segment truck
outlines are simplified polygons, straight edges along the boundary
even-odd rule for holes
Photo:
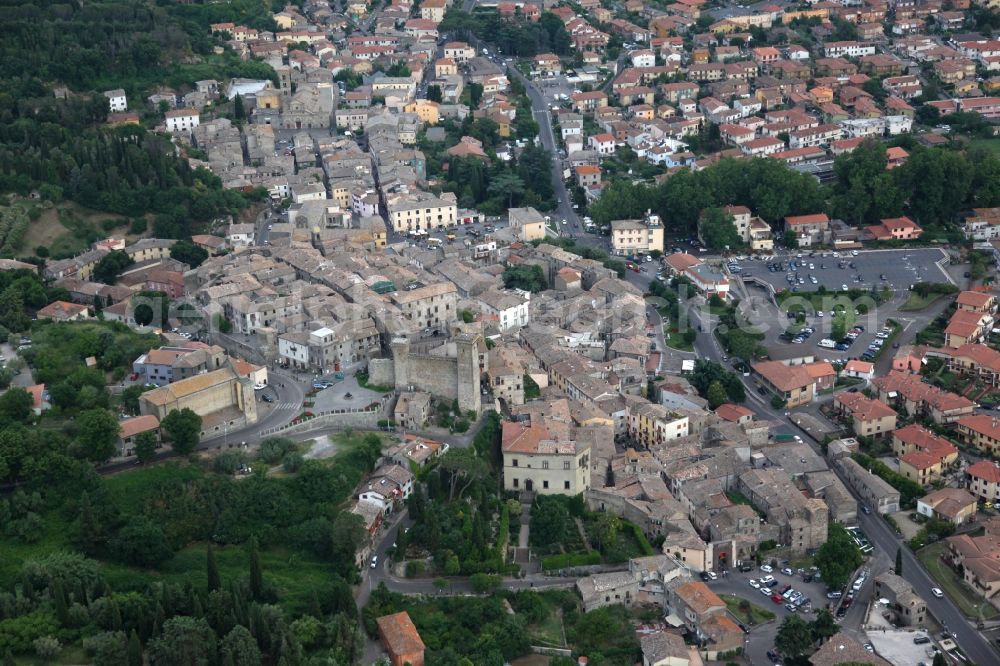
[[[774,434],[773,437],[774,441],[781,443],[796,441],[801,441],[801,437],[797,435],[787,434],[784,433]]]

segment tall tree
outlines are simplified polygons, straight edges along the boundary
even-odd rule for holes
[[[486,476],[489,471],[488,463],[476,455],[474,450],[470,448],[459,449],[454,447],[440,459],[440,469],[447,471],[450,476],[449,500],[453,500],[457,489],[459,499],[472,483]],[[464,484],[459,486],[459,482]]]
[[[721,208],[714,207],[707,209],[703,212],[699,222],[699,235],[708,247],[714,249],[734,249],[743,245],[743,240],[736,229],[733,216],[728,214]]]
[[[895,562],[894,573],[898,576],[902,576],[903,572],[903,568],[902,551],[900,547],[897,547],[897,550],[895,558]]]
[[[784,656],[790,658],[798,657],[809,651],[813,644],[813,640],[809,625],[798,615],[788,615],[781,624],[775,637],[775,645]]]
[[[815,642],[821,643],[833,637],[839,631],[839,627],[830,611],[824,608],[818,612],[814,621],[809,625]]]
[[[259,547],[256,537],[251,537],[250,543],[249,566],[249,580],[251,597],[255,600],[259,600],[263,598],[264,586],[262,568],[260,560]]]
[[[208,545],[206,552],[207,586],[207,591],[212,592],[221,589],[221,581],[217,565],[213,545]]]
[[[714,381],[708,388],[706,399],[707,399],[710,409],[715,409],[726,402],[727,396],[725,389],[719,381]]]
[[[189,408],[170,411],[162,421],[161,425],[168,434],[175,452],[181,455],[186,455],[194,451],[200,441],[201,417]]]
[[[142,646],[138,635],[135,629],[133,629],[130,634],[127,649],[127,666],[142,666]]]
[[[113,413],[105,409],[94,409],[83,412],[77,419],[77,441],[87,458],[92,461],[99,462],[104,462],[116,453],[118,438],[121,428]]]
[[[824,583],[831,589],[837,589],[844,586],[856,568],[860,565],[863,558],[860,551],[843,526],[836,523],[830,523],[828,530],[828,539],[818,550],[814,559],[816,565],[820,569]]]
[[[156,435],[151,431],[141,433],[136,437],[135,444],[135,454],[139,463],[145,463],[153,459],[155,455],[157,442]]]

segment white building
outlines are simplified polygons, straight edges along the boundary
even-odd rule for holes
[[[278,339],[278,350],[282,365],[300,370],[309,368],[310,357],[309,334],[304,332],[293,332],[281,335]]]
[[[110,112],[122,112],[127,111],[127,100],[125,92],[123,89],[106,90],[103,94],[109,99],[109,108]]]
[[[478,297],[485,313],[496,317],[499,330],[503,332],[523,327],[529,323],[530,303],[530,293],[522,290],[500,290],[494,289],[485,292]]]
[[[178,109],[165,112],[165,122],[167,130],[172,133],[181,132],[190,132],[200,125],[200,115],[198,111],[194,109]]]

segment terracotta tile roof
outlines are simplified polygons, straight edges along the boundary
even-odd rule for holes
[[[799,226],[808,225],[829,223],[828,215],[820,213],[821,214],[816,214],[793,216],[789,216],[785,217],[785,222],[786,226]]]
[[[730,403],[725,403],[716,408],[715,414],[726,421],[737,421],[742,418],[753,415],[753,412],[748,408]]]
[[[912,402],[925,403],[941,411],[949,411],[974,407],[975,403],[963,396],[948,392],[922,382],[920,376],[894,371],[883,377],[876,378],[873,383],[882,393],[891,394],[896,394]]]
[[[981,326],[983,316],[981,313],[964,310],[957,310],[952,316],[945,330],[946,335],[956,335],[967,338],[977,333]]]
[[[831,376],[835,376],[836,372],[833,368],[832,364],[824,362],[815,362],[803,365],[807,373],[814,379]]]
[[[700,615],[709,612],[712,608],[725,607],[725,603],[703,582],[699,581],[694,581],[678,586],[675,591],[676,596],[682,600],[691,610]]]
[[[801,366],[789,366],[779,361],[767,361],[752,365],[753,369],[779,390],[784,391],[789,391],[813,384],[813,379],[807,370]]]
[[[977,414],[963,417],[956,422],[960,428],[966,428],[972,431],[995,439],[1000,440],[1000,421],[994,417],[986,414]]]
[[[144,415],[124,420],[120,422],[120,430],[119,435],[121,439],[126,439],[140,433],[150,431],[159,428],[159,421],[155,415]]]
[[[949,519],[953,519],[964,510],[968,510],[971,505],[976,505],[976,498],[962,488],[942,488],[928,494],[919,501],[932,507],[934,511]]]
[[[963,291],[957,296],[956,303],[959,305],[967,305],[973,307],[981,308],[987,306],[993,298],[991,294],[974,291]]]
[[[863,421],[874,420],[896,415],[895,411],[879,399],[871,399],[860,393],[844,393],[836,396],[835,402],[857,419]]]
[[[907,445],[912,446],[919,450],[940,460],[958,453],[958,449],[946,439],[937,435],[917,424],[911,424],[903,428],[894,431],[893,435],[895,439]]]
[[[687,253],[673,253],[665,257],[666,263],[674,270],[680,272],[688,268],[701,264],[701,260],[694,256]]]
[[[981,460],[968,467],[967,472],[970,476],[981,479],[988,483],[1000,483],[1000,468],[993,462],[986,460]]]
[[[916,451],[899,456],[900,462],[904,463],[917,470],[926,470],[940,464],[940,460],[926,453],[920,451]]]
[[[376,620],[379,631],[387,650],[393,655],[405,656],[423,652],[425,646],[414,624],[406,611],[380,617]]]
[[[863,374],[871,373],[874,369],[874,365],[873,363],[857,360],[850,360],[845,367],[845,371]]]

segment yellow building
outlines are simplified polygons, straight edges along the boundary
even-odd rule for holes
[[[663,226],[658,215],[649,213],[644,220],[616,220],[611,222],[612,246],[614,253],[620,255],[647,254],[655,250],[662,252],[664,243]]]
[[[926,486],[941,478],[943,467],[940,460],[924,452],[916,451],[899,456],[899,472],[904,478]]]
[[[545,228],[545,221],[542,215],[534,208],[529,207],[527,208],[515,208],[509,209],[510,226],[519,231],[519,236],[522,241],[527,242],[544,239],[546,235]]]
[[[503,423],[502,442],[504,489],[513,492],[527,491],[542,494],[554,494],[575,495],[585,492],[590,486],[590,473],[589,466],[590,444],[559,438],[549,433],[546,426],[507,421]]]
[[[799,406],[811,402],[814,396],[814,380],[808,371],[800,366],[787,365],[779,361],[765,361],[753,365],[752,369],[761,379],[764,385],[776,393],[785,401],[788,408]]]
[[[417,115],[422,122],[431,125],[436,125],[439,121],[439,103],[425,99],[418,99],[404,106],[405,113],[413,113]]]
[[[221,435],[229,429],[255,423],[257,419],[256,402],[252,380],[239,376],[229,365],[217,370],[185,379],[148,391],[140,396],[140,412],[144,415],[154,415],[161,421],[172,411],[188,408],[202,417],[202,437]]]

